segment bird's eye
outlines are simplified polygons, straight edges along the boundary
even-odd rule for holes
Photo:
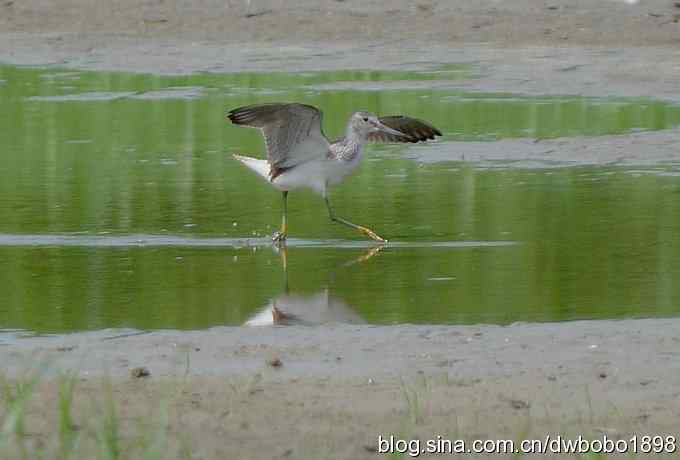
[[[363,117],[363,121],[366,122],[368,122],[368,117]]]

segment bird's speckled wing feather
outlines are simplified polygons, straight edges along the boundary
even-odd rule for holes
[[[265,139],[268,160],[272,168],[272,178],[276,176],[279,172],[318,157],[326,156],[330,144],[321,129],[322,112],[311,105],[292,103],[271,103],[266,104],[239,107],[228,112],[227,116],[232,123],[261,129]]]
[[[379,118],[380,122],[387,126],[404,134],[403,136],[399,136],[392,134],[383,132],[371,133],[368,137],[368,141],[381,143],[398,142],[415,143],[423,141],[432,140],[437,136],[443,135],[437,128],[426,122],[418,119],[400,115],[396,116],[387,116]]]

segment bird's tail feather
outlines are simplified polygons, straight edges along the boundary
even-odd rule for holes
[[[233,155],[234,158],[242,163],[250,169],[255,172],[269,182],[270,178],[271,167],[268,161],[240,155],[234,154]]]

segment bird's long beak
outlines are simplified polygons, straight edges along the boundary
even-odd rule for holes
[[[388,134],[399,136],[405,136],[405,134],[401,132],[391,128],[378,121],[373,123],[373,124],[377,130],[385,133]]]

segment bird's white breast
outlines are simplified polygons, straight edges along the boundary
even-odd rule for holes
[[[328,162],[331,163],[329,167],[329,173],[327,179],[328,185],[336,185],[343,181],[348,176],[358,167],[361,161],[363,154],[360,152],[350,160],[346,161],[335,159],[329,159]]]
[[[273,180],[272,184],[281,190],[291,190],[299,188],[309,188],[324,196],[327,186],[332,185],[336,185],[343,181],[346,177],[354,171],[359,164],[362,156],[358,155],[350,161],[344,161],[332,158],[321,158],[303,163],[287,170]]]
[[[272,184],[281,190],[292,190],[298,188],[310,188],[325,196],[326,188],[331,185],[336,185],[341,182],[357,168],[363,156],[363,146],[357,143],[349,142],[341,144],[333,144],[328,154],[314,158],[299,164],[285,171],[273,180]]]
[[[281,190],[287,191],[302,188],[309,188],[314,190],[321,194],[325,193],[327,168],[325,159],[316,159],[298,165],[285,171],[273,180],[272,184]]]

